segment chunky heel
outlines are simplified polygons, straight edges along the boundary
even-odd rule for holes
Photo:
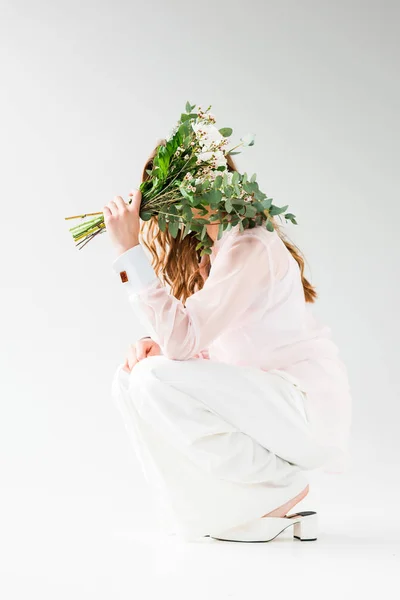
[[[302,541],[312,541],[317,540],[318,534],[318,517],[316,512],[310,511],[306,511],[302,512],[298,512],[296,516],[301,518],[295,522],[293,526],[293,537]]]
[[[281,517],[271,517],[259,518],[255,520],[216,534],[209,534],[210,538],[223,541],[250,542],[264,542],[271,541],[288,528],[293,527],[293,538],[303,541],[312,541],[317,539],[318,528],[317,513],[313,511],[304,511]]]

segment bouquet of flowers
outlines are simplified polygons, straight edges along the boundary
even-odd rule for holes
[[[284,218],[296,224],[295,214],[285,212],[289,205],[282,207],[275,206],[270,198],[259,189],[255,173],[250,177],[236,171],[228,172],[227,156],[238,154],[237,147],[254,145],[254,135],[249,134],[239,139],[241,143],[228,150],[226,146],[233,130],[228,127],[217,129],[215,116],[209,112],[211,105],[204,111],[187,102],[185,109],[165,144],[159,146],[153,159],[152,168],[146,171],[150,177],[137,188],[141,191],[140,217],[144,222],[156,215],[159,227],[163,232],[168,228],[170,235],[175,239],[181,229],[182,239],[191,231],[199,241],[195,250],[200,250],[200,255],[210,254],[213,241],[207,233],[206,224],[219,223],[217,239],[221,238],[223,232],[239,224],[240,231],[264,224],[269,231],[275,230],[271,217],[285,213]],[[72,235],[80,249],[96,235],[105,231],[104,214],[100,212],[69,217],[65,219],[94,217],[71,228]]]

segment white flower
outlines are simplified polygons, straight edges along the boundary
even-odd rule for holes
[[[255,134],[250,134],[252,133],[248,134],[247,134],[241,138],[240,139],[243,143],[246,146],[250,146],[254,144],[255,136]]]
[[[227,161],[225,156],[223,152],[221,151],[216,151],[214,154],[214,168],[218,168],[220,166],[225,166],[227,165]]]
[[[210,124],[206,124],[201,121],[200,122],[194,123],[192,127],[196,135],[197,140],[202,147],[203,151],[207,151],[220,144],[224,139],[215,126]]]
[[[197,155],[199,161],[203,162],[207,162],[211,160],[213,156],[213,152],[211,151],[203,151],[198,154]]]
[[[233,176],[233,172],[229,171],[230,172],[226,172],[226,175],[228,183],[231,184]]]
[[[211,161],[212,167],[215,169],[221,165],[226,166],[227,162],[224,153],[221,151],[205,151],[207,152],[201,151],[197,156],[199,161],[206,162]]]

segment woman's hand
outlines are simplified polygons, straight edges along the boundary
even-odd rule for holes
[[[123,368],[126,372],[130,373],[135,364],[139,361],[149,356],[161,354],[161,348],[155,341],[150,338],[146,338],[144,339],[140,339],[135,342],[136,343],[129,346],[128,355],[125,361]]]
[[[125,203],[121,196],[116,196],[107,205],[103,207],[104,222],[112,243],[116,250],[118,256],[127,250],[139,244],[140,220],[139,216],[141,201],[141,193],[139,189],[129,194],[133,198],[130,204]]]

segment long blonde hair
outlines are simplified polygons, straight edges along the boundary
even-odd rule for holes
[[[180,228],[175,239],[171,236],[167,227],[165,233],[158,227],[158,215],[153,215],[150,220],[142,222],[140,232],[142,242],[151,253],[153,269],[163,282],[169,285],[172,293],[175,297],[185,303],[187,298],[203,287],[205,280],[202,273],[209,274],[211,266],[209,255],[200,256],[200,250],[196,251],[197,239],[194,232],[189,232],[182,240],[182,232]],[[280,228],[275,218],[272,218],[275,229],[289,251],[299,265],[304,292],[306,302],[314,303],[318,296],[315,289],[306,278],[304,274],[305,259],[300,251],[287,237]],[[142,182],[146,181],[149,176],[146,170],[151,170],[158,147],[166,144],[166,139],[161,139],[150,154],[142,171]],[[231,156],[227,156],[228,171],[238,171]]]

